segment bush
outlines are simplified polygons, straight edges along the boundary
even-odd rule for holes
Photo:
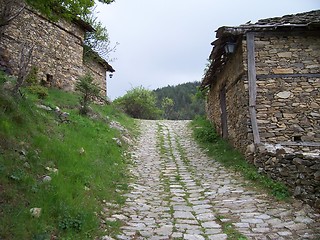
[[[204,117],[197,117],[197,118],[195,121],[199,124],[198,126],[194,128],[194,136],[198,141],[202,142],[206,142],[213,143],[217,141],[219,137],[214,128],[212,124]]]
[[[30,85],[32,86],[28,86],[27,89],[28,89],[30,93],[37,95],[39,99],[45,99],[48,95],[48,89],[45,87],[38,85]]]
[[[114,101],[114,104],[122,109],[126,113],[130,116],[134,118],[145,119],[159,119],[162,113],[160,109],[156,107],[156,98],[155,93],[151,91],[144,88],[140,86],[132,89],[128,91],[124,96],[119,98]]]
[[[30,71],[27,75],[25,81],[26,84],[30,86],[34,85],[38,85],[39,83],[38,76],[37,78],[38,71],[37,67],[33,66]]]
[[[100,90],[98,85],[93,82],[93,76],[88,73],[87,74],[81,77],[80,78],[76,85],[76,90],[80,92],[81,96],[80,101],[81,106],[80,109],[80,114],[86,115],[88,113],[89,109],[89,104],[95,100],[95,99],[100,97]]]

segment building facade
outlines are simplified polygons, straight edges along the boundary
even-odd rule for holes
[[[73,91],[77,80],[87,72],[91,73],[95,77],[95,81],[100,85],[101,89],[106,93],[106,71],[114,71],[111,66],[104,61],[95,62],[94,58],[93,60],[84,62],[83,53],[83,44],[85,32],[94,30],[90,25],[81,20],[67,21],[63,19],[54,22],[49,20],[37,12],[32,9],[27,7],[6,27],[1,38],[0,46],[2,57],[2,59],[10,59],[7,65],[10,69],[13,75],[18,75],[21,63],[29,58],[29,68],[35,66],[38,71],[38,76],[40,80],[50,86],[58,87],[67,91]]]
[[[260,20],[254,24],[247,24],[236,27],[222,27],[217,30],[217,40],[213,41],[214,46],[210,56],[211,64],[202,82],[202,89],[207,89],[207,111],[208,117],[214,124],[218,132],[258,167],[275,179],[283,181],[291,188],[295,195],[302,198],[320,209],[320,57],[320,10],[299,14]],[[234,53],[228,53],[228,45],[234,47]]]

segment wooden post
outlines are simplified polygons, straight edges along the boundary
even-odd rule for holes
[[[254,36],[254,32],[248,32],[247,34],[246,32],[247,42],[247,46],[248,68],[248,75],[249,97],[249,109],[253,133],[254,143],[256,144],[260,143],[260,138],[256,114],[256,98],[257,94],[256,83],[256,77],[255,56]]]
[[[226,86],[224,85],[220,91],[220,102],[221,114],[221,118],[222,136],[225,139],[229,138],[228,137],[228,131],[227,118],[227,114],[226,97]]]

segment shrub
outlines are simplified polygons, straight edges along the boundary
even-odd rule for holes
[[[219,137],[215,130],[213,126],[209,121],[204,118],[206,117],[197,117],[196,121],[199,123],[199,126],[195,127],[194,130],[194,136],[198,141],[202,142],[206,142],[213,143],[217,141]]]
[[[162,113],[160,109],[156,105],[156,98],[155,93],[151,91],[144,88],[140,86],[132,89],[128,91],[124,96],[117,99],[114,102],[115,105],[120,107],[123,111],[133,118],[148,119],[159,119]]]
[[[28,86],[27,89],[28,89],[30,93],[37,95],[39,99],[45,99],[48,95],[48,89],[45,87],[38,85],[30,85],[32,86]]]
[[[38,71],[37,67],[33,66],[30,71],[27,75],[25,81],[26,84],[30,86],[34,85],[38,85],[39,83],[39,81],[37,75]]]
[[[88,113],[89,109],[89,104],[95,100],[95,99],[100,97],[100,90],[98,85],[93,82],[93,76],[88,73],[87,74],[81,77],[80,78],[76,85],[76,90],[80,92],[81,96],[80,101],[81,106],[80,107],[80,114],[86,115]]]

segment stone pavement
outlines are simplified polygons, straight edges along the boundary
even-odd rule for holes
[[[133,152],[133,163],[131,170],[135,180],[131,185],[131,192],[126,195],[127,199],[125,205],[120,211],[113,214],[111,219],[119,219],[124,223],[121,234],[116,239],[186,239],[191,240],[214,239],[273,239],[320,239],[320,214],[295,199],[289,203],[279,202],[263,193],[245,187],[245,180],[233,172],[226,169],[212,159],[207,157],[191,138],[191,133],[187,126],[188,121],[141,121],[141,128],[142,134]],[[230,238],[230,233],[239,233],[238,237]]]

